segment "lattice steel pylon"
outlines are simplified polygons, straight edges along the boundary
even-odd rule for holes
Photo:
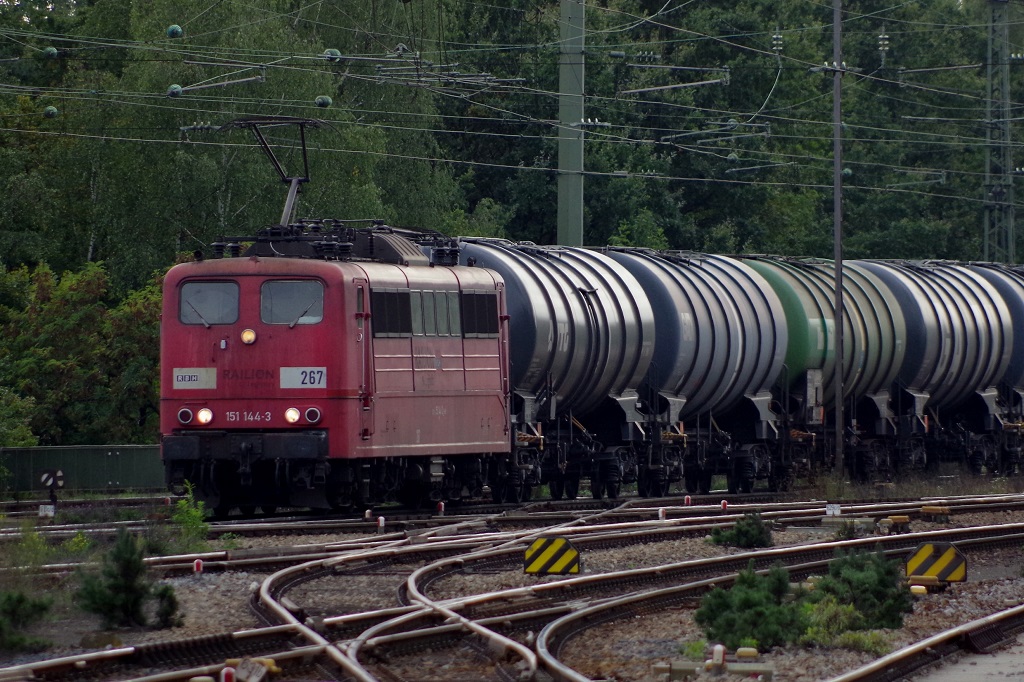
[[[985,186],[984,259],[993,262],[1015,263],[1014,197],[1011,140],[1009,69],[1010,58],[1009,47],[1008,0],[990,0],[987,63],[986,164]]]

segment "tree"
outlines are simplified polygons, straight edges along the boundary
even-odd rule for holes
[[[6,387],[0,385],[0,447],[31,447],[38,444],[38,440],[31,430],[30,423],[34,402],[31,398],[22,398]]]
[[[0,443],[4,434],[22,443],[54,445],[88,443],[154,443],[158,434],[159,354],[159,322],[162,276],[111,308],[109,279],[102,264],[90,264],[79,272],[66,272],[58,277],[46,265],[0,277],[0,301],[3,297],[4,281],[26,287],[20,296],[12,297],[11,306],[0,306],[0,402],[8,407],[0,421]],[[26,435],[26,424],[32,428]]]
[[[76,595],[83,609],[100,616],[106,626],[128,627],[145,625],[147,621],[143,608],[153,589],[146,577],[147,568],[143,560],[143,554],[133,535],[123,528],[118,531],[117,538],[111,552],[104,557],[100,575],[89,573],[83,575],[81,587]]]

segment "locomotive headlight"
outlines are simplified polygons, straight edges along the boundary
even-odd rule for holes
[[[187,408],[183,408],[178,411],[177,417],[180,423],[183,424],[187,424],[192,421],[194,416],[191,410]]]
[[[201,408],[198,412],[196,416],[198,422],[204,425],[208,424],[212,421],[213,417],[213,413],[211,409],[207,408]]]
[[[319,409],[314,407],[310,407],[305,412],[305,416],[306,420],[310,423],[317,423],[321,418],[321,413]]]
[[[250,345],[254,343],[256,339],[256,334],[254,330],[248,328],[241,331],[241,339],[242,343],[246,345]]]
[[[300,412],[298,408],[291,407],[285,410],[285,420],[289,423],[293,424],[299,421],[300,416]]]

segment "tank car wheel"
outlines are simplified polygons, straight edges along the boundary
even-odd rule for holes
[[[239,508],[240,513],[244,516],[250,517],[255,515],[256,505],[247,504],[245,505],[240,505]]]
[[[262,514],[267,516],[272,515],[277,511],[277,507],[272,505],[264,505],[260,507]]]
[[[610,482],[605,485],[605,490],[609,499],[613,499],[614,500],[619,498],[621,482]]]
[[[638,496],[643,497],[662,497],[667,494],[669,487],[669,480],[649,475],[641,475],[638,481]]]
[[[232,508],[231,504],[218,504],[213,507],[213,517],[216,519],[226,519],[229,515]]]
[[[565,497],[569,500],[573,500],[577,498],[579,494],[580,479],[575,477],[567,477],[564,482]]]
[[[968,467],[971,474],[979,476],[982,475],[984,466],[985,456],[983,451],[975,450],[970,455],[968,461]]]

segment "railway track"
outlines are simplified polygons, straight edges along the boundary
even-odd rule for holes
[[[36,679],[70,679],[75,670],[88,670],[88,679],[108,679],[134,665],[133,679],[144,671],[159,650],[182,659],[172,667],[183,675],[219,665],[227,658],[278,656],[301,649],[303,655],[281,659],[311,666],[335,679],[376,680],[420,679],[430,665],[446,671],[449,679],[590,679],[560,662],[559,651],[605,622],[691,602],[711,585],[725,582],[752,559],[760,569],[781,560],[799,577],[826,565],[837,547],[882,547],[897,555],[927,539],[958,542],[958,546],[989,547],[1024,539],[1024,523],[980,529],[952,529],[813,544],[649,566],[562,579],[525,578],[520,574],[524,544],[541,533],[564,533],[584,553],[604,551],[620,554],[632,545],[703,535],[742,516],[743,504],[723,510],[709,506],[648,506],[632,500],[617,508],[578,512],[537,507],[487,518],[449,519],[451,524],[302,548],[281,548],[258,557],[259,550],[205,555],[209,570],[280,566],[260,587],[255,604],[271,627],[196,641],[130,648],[0,671],[0,681],[30,674]],[[822,503],[780,505],[753,505],[778,523],[807,523],[824,512]],[[495,574],[510,576],[504,589],[454,595],[444,584]],[[1001,508],[1022,503],[1020,496],[950,500],[950,514],[997,501]],[[849,505],[851,513],[880,516],[911,508],[907,501]],[[151,561],[163,571],[185,570],[192,556]],[[380,608],[365,608],[372,584],[378,584]],[[348,605],[331,602],[332,597],[347,593],[359,596]],[[239,655],[239,641],[260,645]],[[523,525],[531,511],[545,521]],[[203,651],[199,660],[183,657],[185,651]]]

